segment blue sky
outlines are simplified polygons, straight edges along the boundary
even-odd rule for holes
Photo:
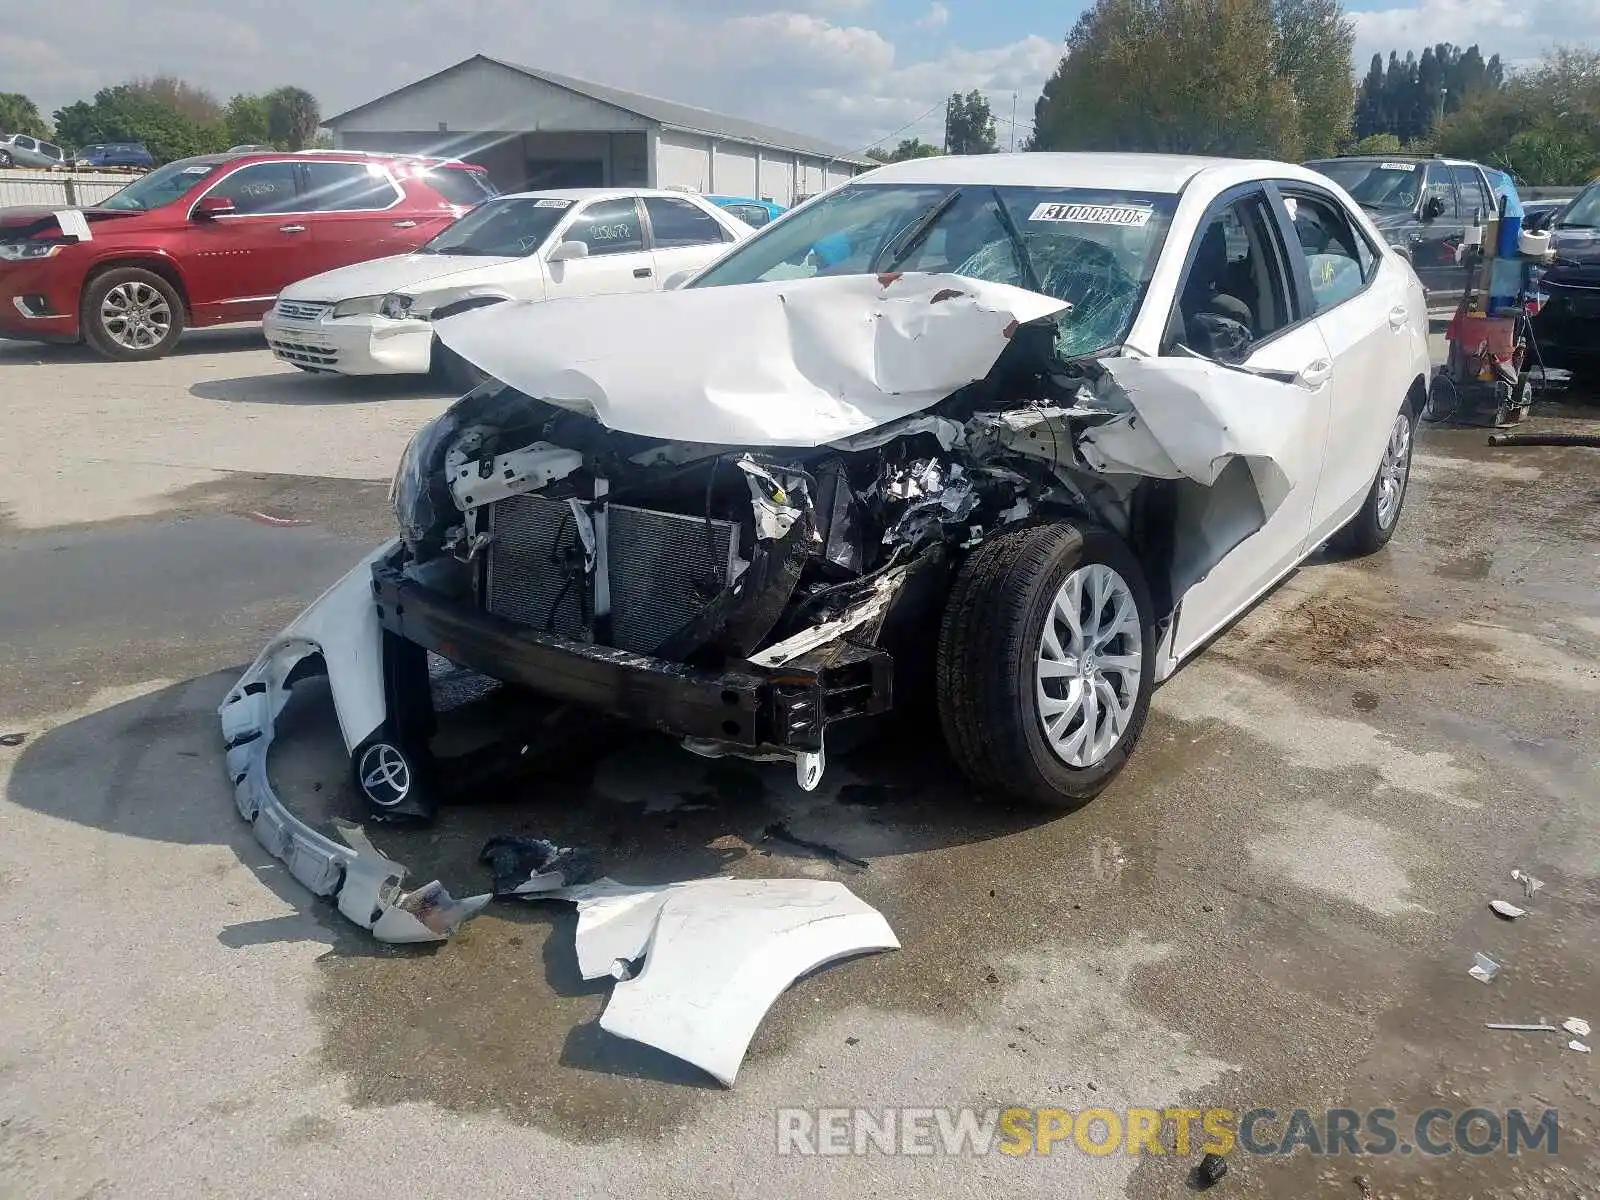
[[[292,82],[313,91],[329,114],[357,104],[480,51],[627,88],[734,113],[831,139],[844,150],[858,150],[890,134],[939,139],[941,99],[951,91],[985,90],[998,119],[1002,146],[1010,142],[1011,95],[1018,94],[1018,124],[1025,135],[1039,88],[1059,60],[1065,35],[1085,4],[1036,0],[790,0],[771,9],[725,0],[233,0],[94,0],[91,14],[70,5],[15,4],[0,23],[0,86],[32,95],[47,112],[135,74],[174,73],[226,96]],[[1358,28],[1357,73],[1374,51],[1419,49],[1438,40],[1473,43],[1514,63],[1532,60],[1556,42],[1600,44],[1600,0],[1346,0]]]

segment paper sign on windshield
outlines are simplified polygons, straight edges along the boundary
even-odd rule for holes
[[[1412,163],[1401,163],[1385,162],[1380,164],[1380,169],[1385,170],[1411,171],[1415,168],[1416,164]]]
[[[543,198],[536,201],[534,207],[539,208],[552,208],[563,209],[570,206],[572,201],[566,199],[552,198]]]
[[[1029,218],[1030,222],[1057,222],[1119,226],[1124,227],[1143,227],[1149,220],[1153,212],[1149,207],[1137,206],[1041,203],[1033,211]]]

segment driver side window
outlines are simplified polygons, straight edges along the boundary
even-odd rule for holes
[[[1234,361],[1247,346],[1279,331],[1292,322],[1280,245],[1263,193],[1256,192],[1231,202],[1216,212],[1201,226],[1190,253],[1190,262],[1168,330],[1168,345],[1180,342],[1205,356]]]

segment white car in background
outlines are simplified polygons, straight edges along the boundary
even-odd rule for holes
[[[433,320],[496,303],[660,290],[672,276],[697,272],[755,231],[697,195],[649,189],[566,189],[505,195],[483,203],[415,252],[356,264],[308,278],[284,289],[262,323],[269,344],[277,358],[309,371],[353,375],[437,372],[452,384],[468,386],[477,381],[469,367],[440,346],[433,333]]]

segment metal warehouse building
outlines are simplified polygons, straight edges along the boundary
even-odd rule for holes
[[[785,205],[878,165],[868,159],[842,152],[815,139],[700,109],[478,55],[326,121],[338,147],[361,150],[421,152],[459,156],[484,166],[501,189],[595,186],[684,186],[709,194],[760,196]]]

